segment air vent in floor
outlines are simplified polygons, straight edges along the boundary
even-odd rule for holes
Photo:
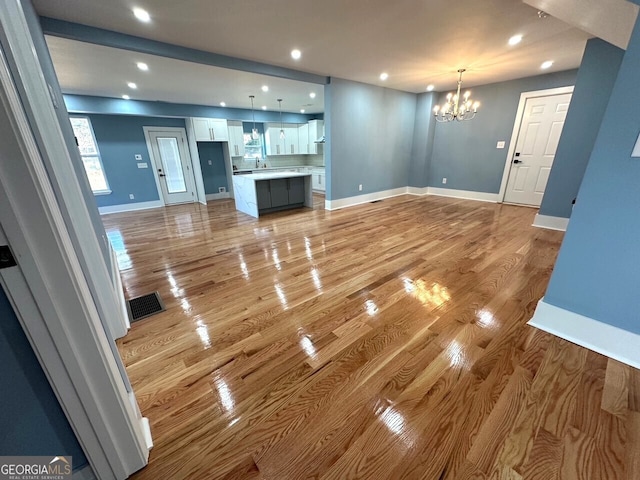
[[[165,307],[157,291],[153,293],[131,299],[127,301],[127,307],[131,322],[137,321],[155,314],[164,311]]]

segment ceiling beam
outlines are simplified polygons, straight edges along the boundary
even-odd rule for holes
[[[556,18],[566,23],[604,40],[618,47],[626,50],[638,14],[639,6],[624,0],[523,0],[526,4],[543,11]]]
[[[98,28],[46,17],[40,17],[43,32],[48,35],[115,48],[149,54],[191,62],[259,74],[316,84],[325,85],[329,83],[329,77],[314,74],[268,64],[180,46]]]

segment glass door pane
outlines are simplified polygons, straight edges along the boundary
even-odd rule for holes
[[[159,151],[163,167],[168,193],[181,193],[187,191],[178,145],[177,139],[172,137],[157,137]]]

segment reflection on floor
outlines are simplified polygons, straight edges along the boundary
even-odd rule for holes
[[[109,238],[120,238],[119,254],[127,297],[159,289],[168,311],[136,323],[119,345],[144,415],[150,417],[155,444],[149,466],[133,477],[137,479],[402,479],[623,479],[640,478],[640,374],[635,370],[525,325],[546,287],[563,234],[530,227],[535,211],[525,208],[434,197],[403,196],[333,212],[323,210],[320,196],[315,208],[284,212],[255,219],[235,211],[230,201],[104,216]]]

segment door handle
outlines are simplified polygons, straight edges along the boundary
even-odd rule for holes
[[[166,175],[161,173],[160,172],[159,177],[166,177]]]
[[[515,159],[513,161],[514,164],[518,164],[523,163],[521,160]]]

